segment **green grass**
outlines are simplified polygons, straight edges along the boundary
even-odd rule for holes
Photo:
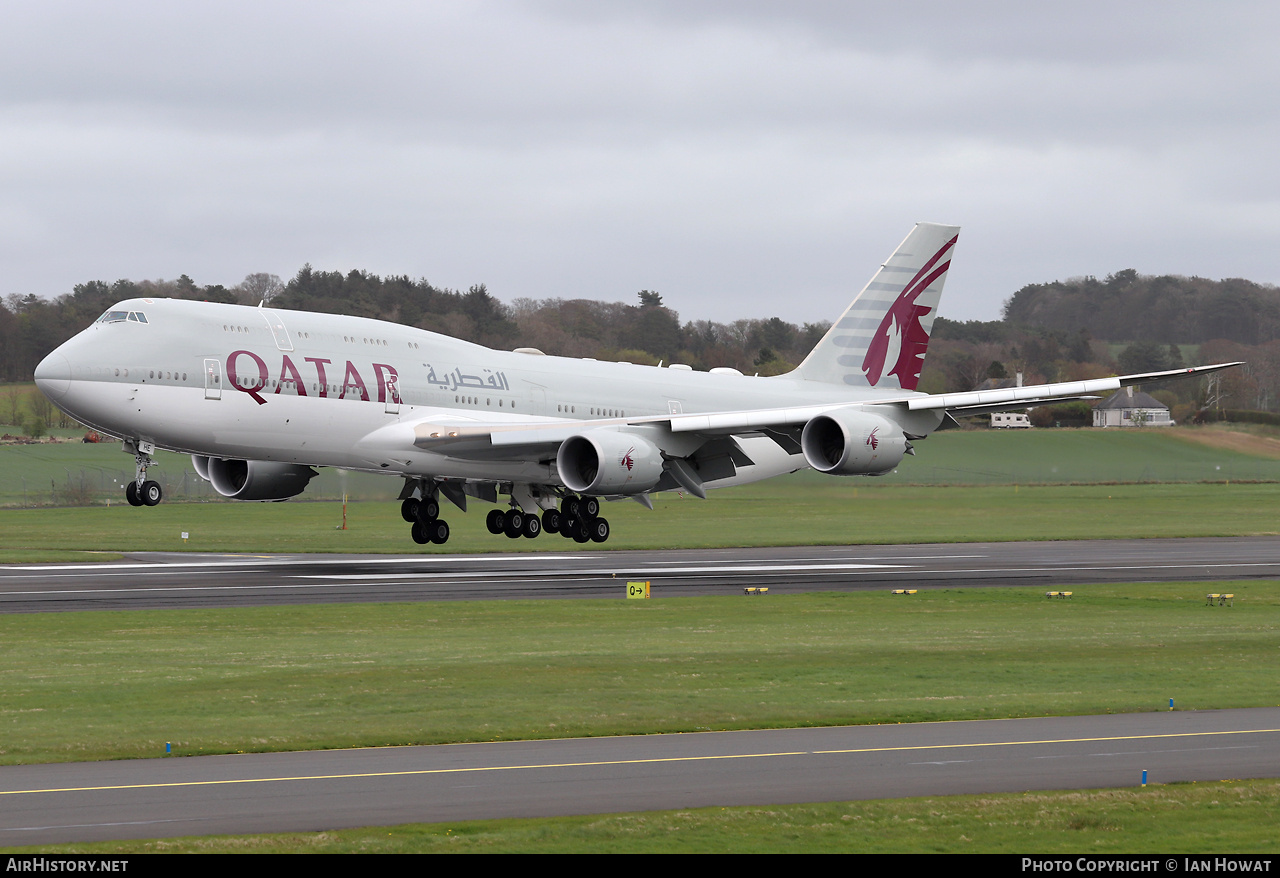
[[[0,662],[6,682],[0,694],[0,764],[161,755],[168,741],[180,755],[470,741],[1161,710],[1171,697],[1183,709],[1262,706],[1278,703],[1274,658],[1280,648],[1280,584],[1267,582],[1077,587],[1072,601],[1046,601],[1043,588],[932,590],[907,598],[878,593],[692,598],[666,598],[658,581],[651,602],[611,600],[456,602],[0,615]],[[1221,589],[1237,593],[1233,608],[1207,608],[1203,595]]]
[[[532,820],[466,821],[307,833],[113,842],[11,849],[11,853],[470,853],[992,853],[1027,855],[1133,854],[1274,853],[1280,845],[1280,780],[1255,780],[1158,786],[1130,789],[940,797],[759,807],[714,808]]]
[[[609,543],[580,545],[548,533],[534,540],[493,537],[482,522],[489,504],[474,501],[468,514],[446,505],[442,514],[451,525],[451,540],[443,547],[414,545],[395,501],[348,504],[347,530],[342,530],[341,503],[166,503],[154,508],[112,507],[0,510],[0,563],[87,558],[86,552],[118,553],[132,551],[409,553],[543,551],[835,544],[869,544],[1064,539],[1233,536],[1277,533],[1280,528],[1275,512],[1280,505],[1280,484],[1196,484],[1089,486],[916,487],[829,478],[807,472],[710,494],[707,501],[667,494],[657,497],[652,511],[630,502],[605,504],[603,512],[614,528]]]
[[[895,472],[882,478],[888,483],[956,485],[1086,483],[1185,482],[1236,480],[1280,481],[1280,461],[1201,445],[1184,438],[1189,431],[1180,428],[1122,429],[1087,429],[1043,430],[946,430],[916,444],[916,455],[903,461]]]

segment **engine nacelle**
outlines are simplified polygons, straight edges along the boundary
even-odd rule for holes
[[[232,499],[250,501],[271,501],[282,500],[301,494],[311,479],[319,474],[310,466],[272,462],[216,458],[193,455],[192,460],[198,475],[210,482],[219,494]]]
[[[909,446],[900,426],[883,417],[860,411],[838,410],[812,418],[804,427],[801,438],[802,451],[810,466],[821,472],[837,475],[877,475],[890,471],[900,463]]]
[[[557,467],[561,479],[570,490],[585,495],[640,494],[653,488],[663,476],[663,459],[658,448],[647,440],[631,434],[607,430],[593,430],[569,437],[561,445],[557,454]]]
[[[199,477],[207,481],[210,479],[208,466],[210,458],[206,456],[192,454],[191,457],[193,465]]]

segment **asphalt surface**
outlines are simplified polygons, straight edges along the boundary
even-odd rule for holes
[[[627,580],[649,580],[654,596],[740,594],[745,587],[768,587],[771,593],[865,589],[1000,586],[1066,587],[1094,582],[1238,580],[1280,577],[1280,537],[1002,543],[464,555],[425,554],[404,556],[131,554],[126,561],[102,564],[13,565],[0,567],[0,613],[76,610],[256,606],[277,604],[538,598],[623,597]]]
[[[370,825],[602,813],[717,806],[757,805],[971,793],[1138,786],[1145,768],[1150,783],[1280,776],[1280,708],[711,733],[181,758],[0,768],[0,847],[128,838],[321,830]]]

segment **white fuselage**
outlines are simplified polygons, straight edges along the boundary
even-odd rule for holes
[[[762,378],[495,350],[422,330],[371,319],[169,299],[134,299],[115,305],[111,311],[143,316],[96,323],[58,348],[37,369],[37,382],[54,403],[78,420],[105,433],[175,451],[216,457],[271,461],[412,475],[558,484],[553,455],[454,454],[414,446],[414,425],[427,421],[465,429],[468,424],[566,424],[588,429],[672,415],[870,401],[888,393],[786,377]],[[761,479],[807,466],[802,455],[786,453],[768,438],[739,436],[739,441],[755,463],[716,485]]]

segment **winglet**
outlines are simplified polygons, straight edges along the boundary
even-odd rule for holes
[[[790,377],[835,384],[912,391],[916,389],[938,305],[960,227],[919,222]]]

